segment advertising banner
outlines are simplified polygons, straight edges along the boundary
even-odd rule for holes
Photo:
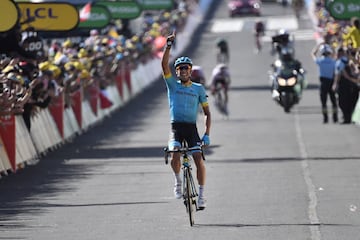
[[[28,23],[21,26],[23,31],[24,30],[32,26],[36,31],[68,31],[76,28],[79,22],[79,15],[78,11],[76,7],[70,4],[66,3],[56,3],[48,2],[46,3],[19,3],[17,4],[20,10],[21,16],[21,22],[27,21]],[[28,20],[31,19],[31,21]]]
[[[72,101],[72,108],[77,121],[80,128],[82,128],[82,90],[77,90],[79,91],[74,92],[71,97]]]
[[[112,19],[135,19],[140,16],[142,10],[141,9],[140,5],[135,1],[129,1],[115,2],[105,1],[101,1],[96,3],[96,6],[105,6],[109,11],[111,15]]]
[[[15,116],[13,115],[7,115],[9,116],[4,116],[0,117],[1,124],[0,125],[0,135],[3,141],[7,154],[9,160],[13,171],[16,171],[16,137],[15,120]]]
[[[339,20],[348,20],[352,18],[353,17],[360,17],[360,1],[358,0],[327,0],[326,5],[326,7],[332,17]]]
[[[90,96],[90,100],[89,100],[91,108],[95,116],[99,115],[98,114],[98,110],[99,94],[99,89],[97,85],[95,84],[92,85],[88,87],[88,91]]]
[[[107,26],[110,22],[111,18],[111,15],[108,9],[104,6],[97,5],[93,5],[91,8],[91,11],[89,19],[79,23],[78,28],[92,28],[90,29],[99,28],[103,28]],[[81,8],[80,6],[79,9]]]
[[[0,32],[5,32],[10,30],[18,23],[19,15],[18,9],[16,5],[13,1],[9,0],[1,0],[0,3]]]
[[[52,103],[49,106],[49,110],[57,126],[61,137],[64,138],[64,107],[65,109],[64,102],[64,94],[60,94],[62,95],[54,99]]]
[[[173,6],[173,0],[141,0],[137,1],[140,3],[142,9],[145,10],[168,10],[172,8]]]

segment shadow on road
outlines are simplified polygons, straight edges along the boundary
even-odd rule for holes
[[[301,161],[305,160],[328,161],[335,160],[333,161],[359,160],[360,156],[337,157],[328,157],[330,156],[322,157],[313,157],[309,156],[308,158],[286,157],[278,158],[253,158],[233,159],[215,160],[211,160],[211,163],[267,163],[282,162]]]
[[[238,224],[234,223],[236,224],[195,224],[194,227],[216,227],[231,228],[250,227],[279,227],[298,226],[352,226],[356,227],[358,225],[348,224],[325,224],[319,223],[314,224],[310,223],[289,223],[291,224],[284,223],[266,224],[267,223],[261,224]]]
[[[271,90],[271,86],[269,85],[254,85],[252,86],[231,86],[229,87],[229,91],[269,91],[269,94]],[[317,90],[319,89],[319,85],[317,84],[309,84],[305,90],[303,91],[313,90]]]

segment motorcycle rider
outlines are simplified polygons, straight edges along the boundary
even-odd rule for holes
[[[285,29],[280,29],[276,35],[272,36],[272,42],[271,47],[272,45],[271,54],[272,55],[274,55],[276,52],[280,58],[281,56],[281,50],[284,48],[291,48],[293,56],[294,56],[295,52],[294,47],[294,42],[291,40],[289,32]]]
[[[272,65],[273,69],[272,86],[273,97],[274,99],[278,97],[279,97],[279,93],[277,91],[278,87],[277,83],[276,78],[280,73],[282,71],[287,70],[292,71],[296,71],[297,77],[297,79],[299,83],[300,89],[297,91],[298,95],[298,100],[300,100],[302,94],[302,90],[306,87],[305,77],[304,76],[305,72],[300,61],[294,58],[293,49],[288,47],[283,47],[281,50],[280,59],[276,60]]]

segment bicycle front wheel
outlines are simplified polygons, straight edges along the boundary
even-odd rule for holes
[[[187,210],[189,216],[190,226],[193,226],[194,224],[194,217],[195,207],[193,203],[193,196],[191,184],[191,173],[189,168],[185,168],[184,171],[184,180],[186,188],[184,194],[184,199]]]

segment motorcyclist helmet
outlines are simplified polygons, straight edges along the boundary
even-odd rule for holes
[[[189,57],[184,56],[177,58],[175,61],[174,66],[175,68],[182,64],[187,64],[191,66],[191,67],[193,66],[193,62],[192,61]]]
[[[278,31],[276,37],[277,40],[276,41],[280,43],[288,43],[290,40],[290,36],[289,32],[285,29],[281,29],[279,30]]]
[[[332,48],[329,46],[331,45],[325,44],[321,46],[319,50],[320,54],[323,55],[332,54],[333,52]]]
[[[278,31],[278,35],[282,36],[285,35],[289,35],[289,32],[285,29],[279,29]]]

